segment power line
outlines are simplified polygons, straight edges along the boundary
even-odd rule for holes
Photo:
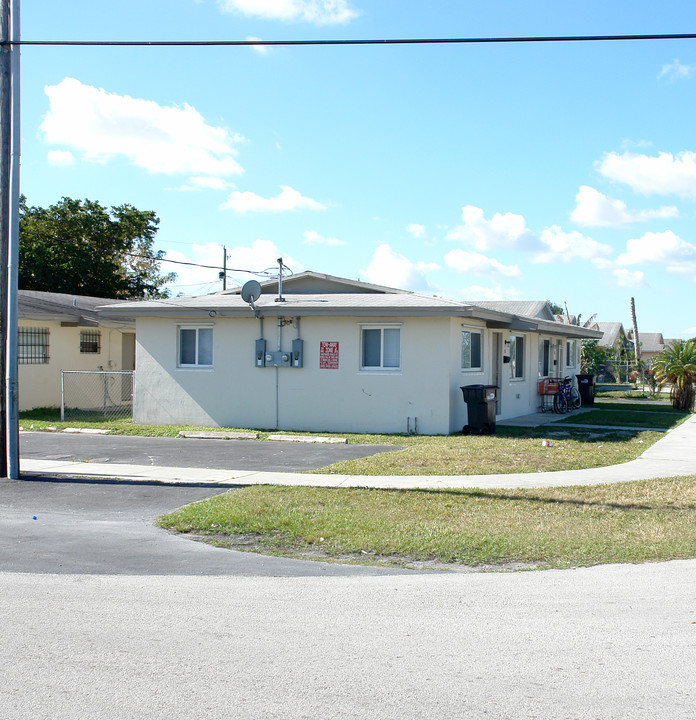
[[[165,257],[159,257],[140,254],[125,251],[117,255],[137,260],[144,260],[158,263],[163,262],[186,266],[196,267],[215,270],[219,271],[224,270],[222,266],[169,259]],[[76,247],[80,246],[81,242],[51,236],[47,237],[38,233],[24,231],[23,235],[29,235],[38,239],[46,240]],[[264,270],[252,270],[228,267],[227,272],[237,272],[260,276],[270,276],[272,268],[268,268]],[[154,251],[157,252],[167,252],[165,251]]]
[[[696,39],[696,33],[650,33],[648,34],[601,35],[535,36],[499,37],[420,38],[291,40],[254,40],[144,41],[52,40],[21,40],[0,42],[0,47],[11,46],[68,46],[131,47],[239,47],[270,46],[321,46],[364,45],[414,45],[437,44],[489,44],[595,42],[679,40]]]

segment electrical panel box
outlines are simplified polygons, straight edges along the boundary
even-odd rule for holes
[[[303,340],[299,338],[292,341],[292,366],[298,368],[303,367]]]
[[[264,358],[266,367],[292,367],[291,354],[289,351],[267,351]]]
[[[262,339],[257,339],[255,346],[255,363],[256,367],[292,367],[301,368],[303,365],[303,342],[300,338],[292,341],[292,351],[283,350],[279,351],[266,350],[266,340]]]
[[[266,363],[266,339],[257,339],[255,345],[255,363],[256,367],[264,367]]]

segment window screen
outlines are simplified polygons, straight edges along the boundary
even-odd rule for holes
[[[481,369],[482,365],[481,354],[481,332],[470,331],[464,330],[462,334],[461,359],[461,369]]]
[[[100,331],[96,330],[89,330],[85,331],[80,331],[80,353],[100,353]]]
[[[49,332],[48,328],[35,328],[31,327],[25,328],[18,328],[18,364],[47,364],[49,361]]]
[[[400,368],[400,328],[362,328],[362,369],[374,369],[396,369]]]
[[[179,333],[179,364],[182,366],[212,366],[213,362],[213,333],[212,328],[180,328]]]

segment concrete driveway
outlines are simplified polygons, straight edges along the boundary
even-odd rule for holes
[[[382,576],[378,577],[233,577],[46,575],[0,573],[0,615],[3,619],[0,717],[15,720],[151,719],[268,720],[357,720],[693,720],[696,701],[694,678],[696,671],[696,561],[510,574]]]

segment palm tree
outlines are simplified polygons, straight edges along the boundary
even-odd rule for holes
[[[684,342],[679,341],[670,346],[666,346],[658,356],[652,367],[654,371],[656,379],[661,382],[667,382],[672,384],[670,398],[675,409],[690,410],[694,407],[695,395],[694,384],[696,380],[696,337]]]

